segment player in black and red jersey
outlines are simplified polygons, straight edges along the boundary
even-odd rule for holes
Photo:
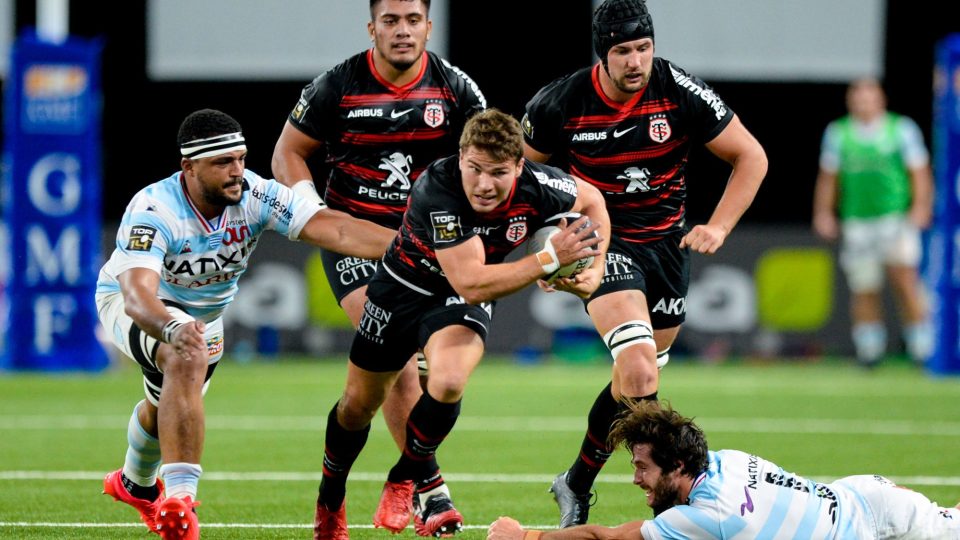
[[[374,46],[317,77],[303,89],[301,96],[287,120],[273,154],[273,173],[278,180],[305,196],[319,199],[307,159],[322,154],[330,170],[324,197],[328,206],[390,228],[398,229],[412,184],[430,162],[456,152],[457,139],[467,118],[487,105],[477,85],[467,75],[438,56],[425,50],[432,26],[429,16],[430,0],[371,0],[368,31]],[[379,262],[345,256],[322,249],[321,255],[326,276],[337,300],[355,326],[360,320],[367,285]],[[411,362],[384,405],[384,419],[398,447],[403,447],[407,415],[421,394],[415,362]],[[404,486],[409,495],[411,485]]]
[[[594,12],[593,43],[601,62],[546,85],[529,101],[523,122],[526,158],[542,162],[556,155],[572,173],[602,191],[611,218],[612,234],[603,283],[587,302],[587,310],[614,358],[611,383],[601,391],[588,416],[588,430],[574,465],[556,478],[551,489],[560,507],[562,528],[587,522],[593,482],[611,453],[605,442],[612,422],[622,407],[619,400],[657,399],[659,372],[684,319],[689,275],[689,249],[709,255],[716,252],[752,201],[767,171],[765,151],[728,106],[706,84],[665,59],[654,57],[653,23],[643,0],[607,0]],[[686,165],[691,147],[702,145],[733,167],[724,192],[708,222],[688,229],[685,219]]]
[[[436,450],[455,424],[467,379],[481,359],[491,319],[491,303],[556,271],[560,267],[589,255],[597,256],[592,266],[562,284],[561,288],[588,297],[602,278],[604,246],[591,236],[594,230],[604,239],[609,234],[608,219],[600,192],[556,168],[523,160],[522,128],[514,118],[493,108],[470,118],[460,139],[460,153],[431,164],[414,185],[400,231],[369,285],[364,309],[351,350],[344,394],[328,415],[324,464],[315,528],[323,535],[345,521],[345,488],[348,471],[365,444],[370,422],[410,355],[422,347],[431,366],[426,391],[408,416],[406,443],[399,460],[389,473],[387,486],[414,481],[417,489],[415,520],[418,535],[451,534],[459,530],[463,518],[454,508],[435,459]],[[586,215],[563,228],[542,251],[513,262],[503,262],[507,254],[550,219],[570,211]],[[398,533],[407,526],[412,509],[410,497],[397,496],[386,506],[381,498],[381,526]],[[588,217],[593,224],[577,232]]]

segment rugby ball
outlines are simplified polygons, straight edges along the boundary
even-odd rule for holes
[[[546,221],[542,227],[536,231],[528,241],[527,254],[533,254],[542,250],[546,243],[547,239],[560,232],[559,223],[562,218],[566,218],[568,226],[579,219],[582,215],[574,211],[558,215]],[[560,277],[569,277],[574,276],[592,265],[594,261],[594,256],[588,256],[561,267],[557,271],[543,279],[549,283]],[[588,220],[578,230],[587,227],[592,223]],[[595,230],[590,237],[599,236]]]

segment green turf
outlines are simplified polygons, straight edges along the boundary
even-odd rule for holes
[[[868,373],[839,362],[706,365],[692,362],[674,362],[664,370],[660,395],[685,414],[697,416],[713,449],[728,447],[755,452],[803,475],[826,480],[849,474],[878,473],[893,477],[944,504],[960,501],[960,379],[933,379],[903,363],[887,365]],[[227,359],[218,370],[206,400],[208,420],[200,512],[204,538],[308,538],[321,459],[323,421],[343,386],[344,362],[291,360],[240,365]],[[0,377],[0,538],[155,538],[138,525],[133,510],[100,494],[100,477],[123,463],[126,421],[141,392],[139,373],[129,365],[98,376],[57,376],[6,374]],[[457,504],[471,527],[461,535],[468,539],[485,538],[484,526],[503,513],[543,526],[557,521],[555,506],[546,492],[551,477],[569,465],[578,450],[587,412],[597,391],[608,381],[609,367],[601,364],[520,366],[489,360],[476,371],[470,383],[457,427],[441,449],[439,458]],[[353,469],[356,477],[349,483],[348,518],[351,524],[369,525],[385,472],[398,455],[380,419],[376,420],[368,445]],[[650,516],[637,489],[629,484],[627,455],[619,450],[601,476],[591,521],[610,524]],[[352,531],[353,538],[386,538],[386,532],[361,527]],[[60,527],[39,526],[46,523],[71,523]],[[414,537],[410,528],[401,536]]]

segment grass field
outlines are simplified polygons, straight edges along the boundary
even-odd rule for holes
[[[946,505],[960,501],[960,379],[934,379],[903,364],[891,364],[869,373],[839,362],[711,365],[675,362],[664,369],[660,394],[684,414],[697,416],[713,449],[735,448],[754,452],[800,474],[823,480],[859,473],[881,473]],[[308,538],[320,469],[324,418],[341,391],[345,368],[342,361],[311,362],[292,359],[269,363],[238,364],[227,359],[217,372],[206,399],[207,429],[199,510],[204,539]],[[141,395],[139,374],[131,365],[97,376],[1,375],[0,387],[0,538],[152,538],[131,509],[100,494],[103,474],[123,464],[126,420]],[[569,465],[579,447],[590,403],[609,377],[609,367],[601,364],[520,366],[504,361],[484,361],[471,380],[457,427],[440,450],[439,458],[457,506],[467,519],[463,539],[485,538],[485,526],[504,513],[534,526],[549,527],[557,521],[556,507],[546,491],[553,476]],[[379,418],[348,483],[348,514],[353,538],[386,538],[386,531],[370,529],[370,521],[386,471],[398,454]],[[638,489],[631,485],[627,454],[618,450],[597,482],[598,499],[590,521],[609,524],[651,516]],[[412,526],[401,536],[413,538]]]

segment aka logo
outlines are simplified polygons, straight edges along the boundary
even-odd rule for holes
[[[387,158],[381,158],[381,163],[378,168],[389,173],[384,182],[384,187],[391,187],[398,183],[397,189],[405,190],[409,190],[411,186],[409,175],[411,171],[412,156],[405,155],[400,152],[394,152]]]
[[[607,132],[585,132],[583,133],[578,133],[573,135],[571,140],[572,142],[593,141],[601,141],[607,139]]]
[[[662,298],[659,300],[652,310],[652,312],[659,312],[668,315],[682,315],[685,311],[686,306],[685,305],[686,297],[682,297],[680,298],[669,298],[671,299]]]
[[[664,143],[669,139],[672,133],[671,127],[667,119],[664,115],[655,115],[649,120],[648,134],[651,140],[657,143]]]
[[[650,171],[646,168],[630,167],[625,170],[623,174],[617,176],[617,180],[627,180],[629,183],[624,190],[625,193],[647,192],[657,188],[653,188],[649,185],[650,177]]]

